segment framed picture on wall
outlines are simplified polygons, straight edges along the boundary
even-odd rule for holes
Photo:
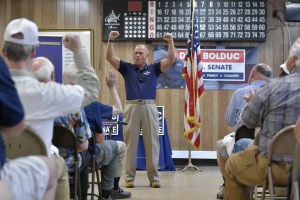
[[[62,43],[62,38],[67,34],[75,34],[79,35],[82,43],[83,50],[87,52],[90,62],[93,67],[94,61],[93,55],[94,49],[93,43],[94,34],[93,29],[39,29],[39,38],[40,44],[37,50],[36,57],[42,56],[47,58],[54,64],[55,70],[55,81],[62,83],[62,75],[64,68],[68,66],[69,64],[73,63],[73,53],[69,50],[64,47]]]

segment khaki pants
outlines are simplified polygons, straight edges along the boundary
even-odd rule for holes
[[[134,180],[136,173],[136,161],[138,145],[140,134],[140,130],[142,127],[143,140],[145,149],[146,161],[146,165],[147,175],[149,180],[158,180],[158,173],[159,151],[160,146],[159,142],[158,129],[159,128],[158,121],[158,112],[156,104],[126,104],[124,111],[124,121],[128,122],[128,125],[124,127],[124,140],[127,146],[126,159],[126,167],[125,180]]]
[[[66,165],[65,160],[61,157],[57,155],[53,154],[52,153],[51,157],[55,162],[58,173],[58,181],[57,188],[55,196],[55,200],[63,200],[70,199],[70,190],[68,174],[68,169]]]
[[[243,151],[230,156],[226,163],[225,170],[226,171],[225,178],[225,193],[224,200],[246,200],[250,199],[249,186],[259,185],[263,185],[264,181],[266,177],[267,163],[267,159],[261,155],[259,150],[256,145],[252,145]],[[276,162],[272,162],[271,166],[272,170],[274,184],[278,184],[282,185],[288,183],[288,176],[290,168],[290,165]]]
[[[116,141],[118,146],[118,161],[117,168],[116,172],[115,177],[120,177],[124,174],[125,170],[125,163],[126,149],[127,151],[126,144],[124,142],[120,141]]]

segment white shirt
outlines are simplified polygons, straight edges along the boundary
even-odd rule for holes
[[[54,118],[65,115],[69,113],[75,112],[79,110],[82,104],[84,96],[84,91],[82,87],[78,85],[62,85],[55,82],[43,83],[39,82],[31,76],[28,72],[22,71],[11,71],[13,79],[25,111],[25,123],[29,126],[45,141],[49,155],[51,151],[52,140],[53,134],[53,128]]]

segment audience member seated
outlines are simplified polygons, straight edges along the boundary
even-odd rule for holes
[[[25,117],[25,123],[29,126],[42,138],[46,145],[48,151],[48,155],[54,160],[58,171],[58,183],[55,198],[57,200],[64,199],[69,199],[69,190],[68,171],[64,159],[58,155],[57,149],[52,148],[53,124],[55,118],[66,114],[76,112],[82,107],[97,99],[99,91],[99,81],[94,69],[90,66],[87,54],[83,52],[81,42],[79,36],[70,34],[66,35],[62,40],[64,47],[73,52],[75,61],[78,71],[79,80],[78,85],[63,85],[54,82],[42,83],[33,78],[31,74],[31,65],[36,51],[36,47],[39,43],[38,38],[38,29],[36,24],[24,18],[13,20],[7,27],[4,34],[4,42],[3,53],[9,64],[10,70],[26,114]]]
[[[290,50],[291,63],[296,66],[296,72],[284,77],[275,79],[270,82],[265,84],[264,87],[256,92],[244,108],[241,114],[242,123],[246,125],[249,128],[262,127],[256,136],[258,139],[258,145],[252,145],[246,149],[229,157],[226,163],[225,170],[225,194],[224,199],[229,200],[246,200],[250,198],[249,190],[249,186],[258,185],[262,185],[264,181],[267,168],[267,160],[266,156],[268,152],[269,145],[274,136],[283,128],[296,123],[300,113],[300,58],[300,38],[298,38],[292,46]],[[278,184],[282,185],[288,183],[288,175],[291,167],[290,164],[293,161],[288,157],[282,156],[278,156],[272,160],[272,166],[274,184]]]
[[[92,137],[89,125],[86,118],[85,112],[82,107],[78,112],[55,118],[55,122],[63,125],[73,131],[77,138],[78,144],[79,158],[79,162],[81,189],[81,199],[86,200],[88,192],[89,186],[88,173],[89,157],[87,153],[81,153],[88,150],[88,140]],[[32,73],[35,78],[41,82],[45,82],[46,83],[55,80],[54,73],[54,67],[52,63],[46,58],[42,57],[38,57],[33,60],[32,69],[35,69]],[[74,153],[73,149],[67,149],[59,148],[59,153],[64,159],[69,170],[74,170]],[[72,82],[66,82],[71,80],[68,80],[64,77],[68,77],[68,73],[72,73],[71,68],[67,67],[63,74],[63,80],[65,84],[70,84],[75,85],[78,81],[73,79]],[[73,190],[70,190],[71,197],[76,194],[72,194]],[[70,183],[71,188],[75,185]]]
[[[256,90],[263,86],[269,79],[272,75],[272,69],[266,64],[261,63],[256,65],[252,68],[251,72],[248,78],[249,85],[245,87],[239,89],[235,91],[229,104],[225,115],[226,119],[226,124],[232,127],[237,127],[237,129],[242,126],[240,119],[240,114],[243,108],[247,103],[244,98],[245,95],[248,94],[250,89]],[[217,151],[217,160],[220,171],[224,181],[225,173],[225,165],[226,161],[231,154],[234,146],[235,140],[234,135],[235,137],[235,132],[234,132],[227,135],[216,143]],[[251,140],[241,140],[236,144],[235,153],[237,149],[242,150],[246,148],[250,144]],[[224,183],[220,186],[220,190],[217,194],[217,199],[223,199],[224,194],[225,180]]]
[[[99,142],[104,140],[104,137],[99,139],[96,135],[96,138],[99,144],[97,144],[98,149],[96,150],[98,154],[96,159],[99,165],[102,166],[101,171],[102,199],[114,199],[129,198],[132,193],[123,191],[119,186],[119,180],[123,170],[124,170],[124,164],[123,164],[123,168],[119,169],[119,162],[124,163],[126,148],[126,144],[122,142],[108,141],[103,143],[99,143]],[[106,82],[110,90],[110,92],[114,102],[114,115],[118,115],[123,111],[121,103],[115,87],[116,75],[115,71],[110,71],[108,77],[106,77]],[[63,78],[64,83],[69,84],[75,84],[78,79],[77,72],[75,65],[71,65],[65,70]],[[101,114],[106,112],[103,109],[99,115],[98,111],[98,107],[94,109],[93,105],[100,103],[96,101],[84,108],[86,109],[92,108],[93,112],[97,114],[96,119],[97,121],[90,123],[90,116],[86,110],[87,117],[89,121],[90,127],[94,134],[95,127],[101,126],[101,132],[102,130],[102,120],[98,121],[99,117],[101,120]],[[88,176],[88,171],[81,171],[82,174],[83,172],[87,178]],[[111,108],[108,108],[107,112],[111,112]],[[90,143],[90,150],[92,150],[92,146]],[[111,120],[112,115],[110,115]]]
[[[111,69],[109,73],[108,77],[106,77],[106,83],[108,87],[113,101],[113,106],[109,105],[103,104],[97,101],[94,102],[84,108],[92,131],[95,136],[97,144],[97,157],[96,159],[100,167],[104,161],[103,156],[101,152],[101,146],[108,142],[105,140],[105,136],[103,132],[102,119],[107,119],[111,120],[113,116],[117,116],[119,114],[123,113],[123,108],[118,94],[115,85],[116,80],[117,76],[115,70]],[[131,193],[123,190],[119,185],[119,181],[124,172],[125,166],[126,144],[121,141],[109,141],[113,150],[117,146],[117,152],[113,152],[117,154],[117,162],[114,166],[115,170],[114,168],[115,173],[111,173],[109,177],[109,181],[113,180],[113,188],[110,192],[111,199],[116,199],[131,198]],[[108,170],[104,165],[100,171],[102,172]],[[92,155],[92,144],[90,144],[90,152]],[[102,184],[111,184],[107,182]]]
[[[55,168],[55,164],[50,158],[39,156],[31,156],[8,160],[5,153],[5,147],[3,141],[2,134],[18,135],[21,134],[25,127],[24,112],[22,105],[13,82],[10,75],[7,67],[1,56],[0,58],[0,71],[1,75],[0,82],[0,104],[1,108],[0,117],[0,132],[1,130],[0,139],[0,189],[1,199],[9,200],[18,199],[28,200],[37,199],[54,200],[57,183],[57,172]]]

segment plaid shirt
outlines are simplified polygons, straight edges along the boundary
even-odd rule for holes
[[[226,123],[227,125],[232,127],[236,126],[237,128],[241,126],[240,114],[246,104],[246,100],[245,102],[244,97],[247,94],[249,94],[249,89],[251,88],[254,90],[256,90],[263,86],[266,82],[267,81],[261,80],[257,80],[255,81],[254,81],[249,85],[239,89],[235,91],[227,108],[226,115],[225,113]]]
[[[285,127],[296,123],[300,113],[300,68],[297,68],[297,72],[293,74],[284,77],[276,79],[267,84],[260,90],[256,92],[252,100],[247,104],[242,113],[242,120],[245,125],[250,128],[261,127],[261,129],[258,135],[259,139],[259,148],[262,155],[266,156],[268,149],[273,137],[279,131]],[[292,158],[287,156],[278,156],[271,158],[275,161],[286,162],[292,162]]]
[[[92,136],[89,125],[87,121],[85,113],[83,109],[81,109],[81,110],[73,114],[69,114],[55,119],[55,122],[60,123],[74,131],[78,141],[78,143],[82,143],[92,137]],[[73,149],[69,148],[63,149],[65,148],[60,148],[59,150],[59,154],[64,158],[67,166],[69,170],[73,169],[74,158],[73,153]],[[82,163],[82,159],[79,153],[79,165],[80,167]]]

